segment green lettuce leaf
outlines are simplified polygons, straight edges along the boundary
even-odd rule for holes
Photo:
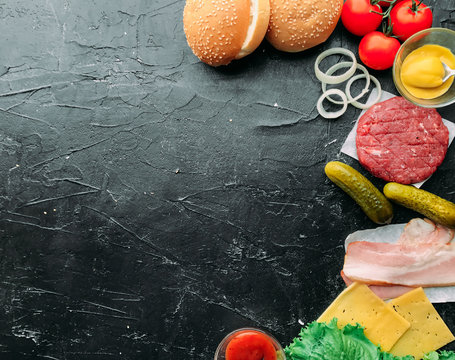
[[[413,356],[397,357],[380,350],[379,346],[374,345],[364,334],[363,327],[359,325],[346,325],[343,329],[338,329],[336,317],[330,323],[323,323],[313,322],[301,330],[298,337],[294,339],[292,343],[285,348],[285,352],[287,360],[414,360]],[[451,357],[443,360],[451,360]],[[435,360],[442,360],[442,358],[437,359]],[[428,360],[434,360],[429,358]]]
[[[442,351],[439,353],[433,351],[429,353],[424,356],[423,360],[455,360],[455,352],[451,351]]]

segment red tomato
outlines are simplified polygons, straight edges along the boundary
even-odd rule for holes
[[[405,0],[394,6],[390,13],[391,21],[393,26],[392,30],[393,34],[403,41],[410,37],[412,35],[417,32],[432,27],[433,15],[431,9],[422,3],[418,3],[414,0]]]
[[[381,23],[383,15],[377,14],[382,12],[381,8],[378,4],[374,5],[371,4],[370,0],[346,0],[342,7],[341,20],[346,29],[353,34],[358,36],[362,36],[372,31],[376,30]]]
[[[378,70],[384,70],[392,67],[396,53],[400,47],[400,42],[395,38],[387,36],[381,32],[377,31],[373,31],[364,36],[361,40],[359,46],[359,56],[362,62],[371,69]]]
[[[260,332],[248,330],[237,333],[228,344],[226,350],[226,360],[276,360],[277,356],[276,349],[268,336]]]

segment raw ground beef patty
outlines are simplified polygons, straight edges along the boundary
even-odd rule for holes
[[[447,127],[443,123],[440,114],[434,109],[418,107],[401,97],[395,97],[388,100],[375,104],[359,118],[356,140],[357,153],[361,164],[375,176],[385,180],[408,184],[422,181],[431,175],[442,162],[447,152],[449,135]]]

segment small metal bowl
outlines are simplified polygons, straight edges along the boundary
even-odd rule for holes
[[[407,55],[417,48],[427,44],[433,44],[442,46],[447,48],[455,54],[455,31],[443,28],[428,28],[430,29],[423,30],[413,35],[403,43],[396,54],[392,70],[394,83],[399,93],[414,104],[424,107],[433,108],[443,107],[455,103],[455,80],[447,92],[440,96],[432,99],[423,99],[415,97],[407,91],[402,82],[400,75],[402,64]]]
[[[277,360],[286,360],[285,354],[279,342],[270,334],[262,330],[255,328],[240,328],[226,335],[220,343],[217,348],[214,356],[214,360],[226,360],[226,349],[230,341],[235,337],[242,333],[247,332],[254,332],[259,333],[266,336],[270,341],[273,345],[277,353]]]

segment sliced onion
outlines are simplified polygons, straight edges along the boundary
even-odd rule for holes
[[[338,84],[347,80],[355,73],[357,62],[356,58],[353,52],[349,50],[342,48],[333,48],[325,51],[320,54],[317,58],[315,62],[314,68],[316,77],[322,82],[328,84]],[[319,69],[319,65],[322,60],[327,57],[331,55],[336,55],[334,54],[339,54],[349,56],[352,60],[352,64],[350,68],[344,73],[340,75],[331,76],[326,73],[324,73]]]
[[[340,116],[344,114],[347,108],[348,104],[348,102],[346,94],[342,91],[338,89],[333,88],[326,91],[320,96],[317,102],[317,109],[319,113],[322,117],[330,119],[339,117]],[[343,102],[343,107],[339,110],[335,112],[328,112],[324,109],[322,104],[324,99],[328,97],[330,95],[339,95],[341,98]]]
[[[370,84],[370,75],[367,69],[362,65],[357,63],[355,68],[362,71],[365,75],[366,79],[366,83],[364,88],[359,95],[354,98],[348,98],[348,104],[361,98],[368,92]],[[337,70],[351,66],[353,64],[350,62],[341,62],[334,65],[327,70],[326,74],[329,75],[333,74]],[[340,105],[344,103],[333,99],[329,96],[326,98],[333,103]],[[324,93],[327,89],[327,84],[323,82],[321,84],[322,90]]]
[[[382,89],[380,83],[374,76],[370,75],[369,75],[371,79],[375,84],[377,89],[377,95],[373,102],[371,104],[371,102],[367,104],[363,103],[359,103],[355,98],[353,98],[350,92],[350,88],[353,82],[359,79],[366,77],[367,76],[363,74],[359,74],[350,78],[346,85],[346,90],[345,88],[347,98],[352,105],[360,109],[367,109],[378,102],[380,100],[382,93]]]

